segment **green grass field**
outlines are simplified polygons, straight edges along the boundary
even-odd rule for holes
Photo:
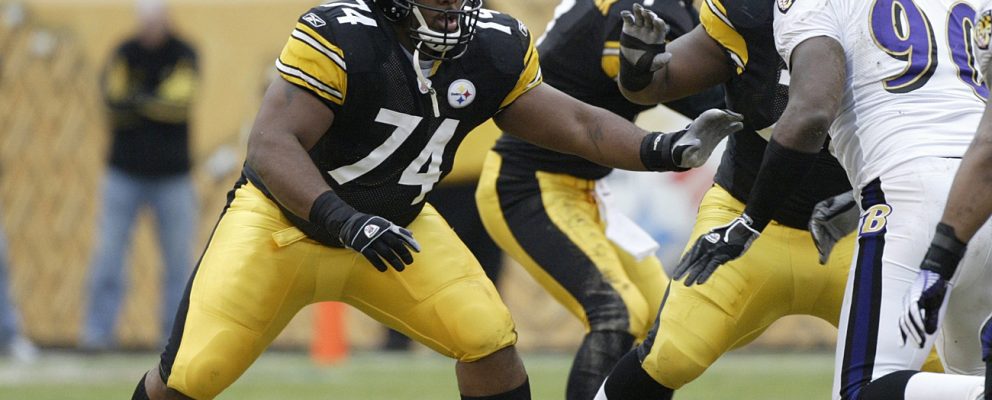
[[[458,399],[451,360],[428,354],[403,354],[361,353],[352,355],[346,363],[331,367],[321,367],[313,365],[304,353],[268,352],[219,399],[344,399],[367,400],[390,399]],[[0,359],[0,399],[63,400],[128,399],[141,372],[153,365],[157,357],[152,354],[134,354],[89,356],[67,353],[45,354],[39,361],[27,365]],[[833,355],[825,353],[800,353],[774,354],[745,352],[729,354],[712,367],[703,377],[687,386],[677,396],[678,400],[697,399],[763,399],[827,398],[831,384]],[[525,360],[530,376],[534,399],[564,399],[564,385],[571,357],[565,354],[525,354]]]

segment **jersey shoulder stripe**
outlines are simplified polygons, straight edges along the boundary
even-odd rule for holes
[[[340,66],[342,69],[347,70],[343,51],[337,46],[333,44],[306,25],[298,23],[292,34],[292,37],[305,43],[326,56]]]
[[[288,81],[302,87],[310,90],[321,97],[341,106],[344,101],[344,94],[333,87],[324,84],[322,80],[309,74],[303,70],[290,65],[283,64],[281,58],[276,60],[276,67],[281,76]]]
[[[524,66],[516,85],[504,99],[499,108],[502,109],[510,105],[518,98],[543,82],[543,76],[541,71],[538,53],[534,45],[533,41],[528,32],[528,48],[524,58],[523,66]]]
[[[749,56],[748,49],[746,43],[741,35],[736,29],[728,15],[725,6],[718,0],[705,0],[700,8],[700,21],[706,31],[724,50],[737,69],[737,73],[742,74],[747,65]]]
[[[347,96],[348,71],[345,51],[336,42],[334,25],[338,24],[337,15],[341,14],[339,7],[329,8],[318,7],[310,10],[300,17],[276,62],[276,68],[282,78],[318,96],[334,107],[343,105]]]

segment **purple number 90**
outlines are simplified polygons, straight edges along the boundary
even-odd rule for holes
[[[933,75],[938,65],[938,48],[930,20],[913,0],[876,0],[871,11],[871,32],[876,45],[892,57],[909,63],[901,72],[883,81],[883,88],[892,93],[907,93],[923,87]],[[947,34],[951,60],[958,70],[958,77],[980,97],[988,98],[989,90],[980,80],[975,66],[971,39],[976,10],[966,3],[957,3],[948,13]]]

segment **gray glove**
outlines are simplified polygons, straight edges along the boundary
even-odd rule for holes
[[[620,40],[621,65],[620,74],[620,82],[625,89],[636,92],[644,89],[651,82],[654,72],[664,67],[670,60],[672,56],[666,50],[666,36],[669,30],[667,24],[653,12],[635,3],[632,11],[626,10],[621,12],[623,24]]]
[[[683,168],[697,168],[705,164],[715,148],[725,137],[742,129],[743,125],[741,115],[729,110],[711,109],[699,115],[687,129],[686,133],[674,143],[672,153],[679,155],[677,165]]]
[[[849,191],[821,201],[815,206],[809,222],[809,230],[818,251],[820,264],[826,264],[833,247],[841,239],[855,230],[860,218],[860,210],[854,198],[853,191]]]

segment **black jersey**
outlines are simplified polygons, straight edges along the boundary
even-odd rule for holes
[[[766,0],[735,0],[724,3],[719,0],[703,0],[700,11],[701,23],[709,35],[722,46],[730,62],[736,69],[737,75],[726,84],[728,108],[744,115],[744,130],[730,136],[715,178],[716,183],[728,190],[735,198],[746,203],[762,163],[764,150],[768,142],[757,132],[770,133],[771,127],[781,115],[788,101],[788,73],[784,62],[776,50],[773,35],[773,2]],[[787,226],[806,230],[812,210],[816,203],[824,199],[851,189],[846,173],[825,146],[818,156],[815,165],[802,184],[776,213],[775,220]]]
[[[616,78],[619,72],[619,39],[622,27],[621,11],[631,9],[634,3],[639,3],[654,11],[668,23],[670,40],[688,32],[698,24],[698,16],[689,1],[675,0],[580,0],[572,2],[564,2],[556,10],[556,16],[547,33],[538,42],[545,82],[585,103],[604,108],[631,121],[640,113],[654,107],[634,104],[625,99],[617,87]],[[598,179],[607,175],[612,169],[591,162],[576,156],[564,154],[536,146],[505,133],[497,142],[494,148],[504,159],[504,165],[521,168],[526,171],[541,170],[572,175],[588,179]],[[718,87],[711,91],[666,105],[691,118],[708,109],[723,107],[723,92]]]
[[[105,99],[110,109],[109,121],[112,128],[113,136],[109,157],[110,165],[127,173],[146,178],[155,178],[189,173],[190,168],[189,131],[189,117],[190,105],[194,97],[197,77],[197,56],[193,48],[181,39],[170,34],[164,43],[156,49],[148,49],[139,44],[137,38],[128,40],[118,48],[108,66],[104,77]]]
[[[411,54],[401,46],[391,25],[377,9],[373,11],[362,1],[345,0],[315,7],[301,17],[276,63],[280,76],[319,98],[335,112],[333,124],[308,153],[336,195],[361,212],[380,216],[402,226],[411,223],[423,208],[425,195],[451,170],[456,149],[467,133],[493,116],[521,95],[542,82],[537,52],[524,25],[509,16],[486,10],[481,13],[476,35],[463,56],[458,59],[434,63],[428,78],[435,91],[439,115],[435,115],[431,93],[418,84]],[[338,244],[324,230],[286,212],[296,225],[313,238],[328,244]],[[249,168],[245,168],[247,178],[265,191],[263,181]]]

